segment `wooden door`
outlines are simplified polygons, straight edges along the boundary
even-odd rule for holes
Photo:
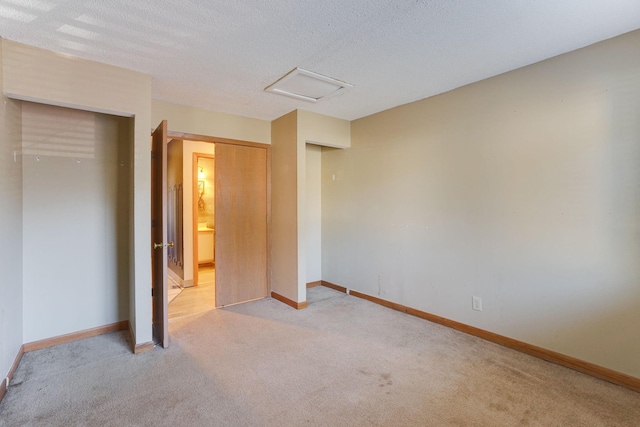
[[[217,307],[268,297],[267,262],[267,150],[263,148],[220,143],[216,143],[215,152],[215,217],[216,303]]]
[[[152,134],[152,159],[151,196],[152,240],[151,244],[152,258],[152,287],[153,321],[153,338],[155,343],[165,348],[168,347],[168,323],[167,272],[167,205],[166,201],[167,187],[166,177],[167,173],[167,123],[164,119]]]

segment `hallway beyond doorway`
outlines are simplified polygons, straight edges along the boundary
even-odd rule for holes
[[[169,305],[168,310],[168,318],[172,319],[213,310],[215,307],[215,266],[200,267],[198,271],[199,277],[199,284],[196,286],[185,288],[180,293]]]

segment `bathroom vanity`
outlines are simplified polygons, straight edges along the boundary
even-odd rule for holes
[[[215,240],[214,236],[215,230],[209,227],[205,224],[198,224],[198,264],[215,263]]]

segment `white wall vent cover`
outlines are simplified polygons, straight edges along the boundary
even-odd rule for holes
[[[315,103],[322,99],[353,87],[351,84],[306,70],[299,68],[295,68],[277,81],[264,89],[265,91],[283,95],[306,101]]]

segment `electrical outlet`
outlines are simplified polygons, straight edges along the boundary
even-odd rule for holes
[[[472,298],[472,308],[473,310],[482,311],[482,301],[480,297],[474,296]]]

